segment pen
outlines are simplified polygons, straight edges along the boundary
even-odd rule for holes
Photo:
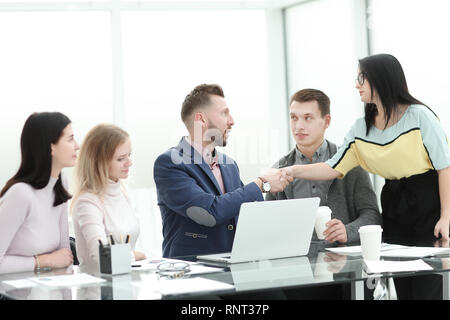
[[[109,235],[111,244],[112,245],[116,244],[115,243],[112,233]]]
[[[125,242],[126,243],[128,243],[130,238],[130,234],[127,234],[127,236]]]
[[[123,235],[120,235],[120,243],[123,244],[124,243],[123,240]]]
[[[100,247],[102,247],[103,249],[103,244],[101,240],[99,238],[98,241],[100,245]]]

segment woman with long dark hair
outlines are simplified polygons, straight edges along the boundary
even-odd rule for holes
[[[43,268],[56,268],[67,267],[73,263],[73,257],[70,249],[68,223],[68,211],[67,202],[71,197],[67,190],[67,183],[61,174],[61,170],[65,167],[73,167],[75,163],[79,147],[74,137],[70,119],[62,113],[56,112],[33,113],[26,121],[21,136],[21,163],[17,172],[6,184],[0,192],[0,273],[20,272],[24,271],[39,270]]]
[[[415,98],[409,93],[403,70],[399,62],[394,56],[387,54],[379,54],[360,59],[356,87],[365,105],[365,118],[358,119],[345,137],[344,144],[333,157],[326,162],[308,165],[297,165],[287,168],[287,173],[296,178],[312,180],[325,180],[343,177],[349,170],[358,165],[369,172],[379,175],[386,180],[381,195],[384,240],[388,242],[408,244],[430,244],[440,236],[445,241],[449,241],[450,205],[450,155],[446,135],[437,116],[431,109]],[[397,294],[400,299],[429,298],[439,298],[442,281],[433,276],[396,279]]]

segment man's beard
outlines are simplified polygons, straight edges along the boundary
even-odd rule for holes
[[[225,147],[227,143],[226,130],[223,132],[220,131],[215,124],[210,121],[210,123],[203,137],[203,141],[207,141],[212,143],[216,146],[223,147]]]

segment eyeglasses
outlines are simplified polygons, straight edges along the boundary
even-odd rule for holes
[[[355,80],[355,82],[356,82],[360,85],[362,86],[363,85],[365,81],[365,77],[363,73],[361,72]]]
[[[166,276],[170,278],[180,278],[190,271],[190,266],[188,263],[180,262],[164,262],[157,265],[157,273],[162,276]]]

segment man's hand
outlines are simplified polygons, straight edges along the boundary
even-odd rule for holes
[[[347,241],[347,233],[345,227],[345,225],[340,220],[336,219],[333,219],[328,222],[327,222],[326,226],[329,227],[324,231],[325,239],[325,240],[331,243],[334,242],[346,243]]]
[[[289,183],[293,181],[292,177],[287,175],[285,171],[279,169],[272,168],[268,169],[267,169],[261,177],[271,184],[271,188],[270,192],[280,192],[284,190]]]

